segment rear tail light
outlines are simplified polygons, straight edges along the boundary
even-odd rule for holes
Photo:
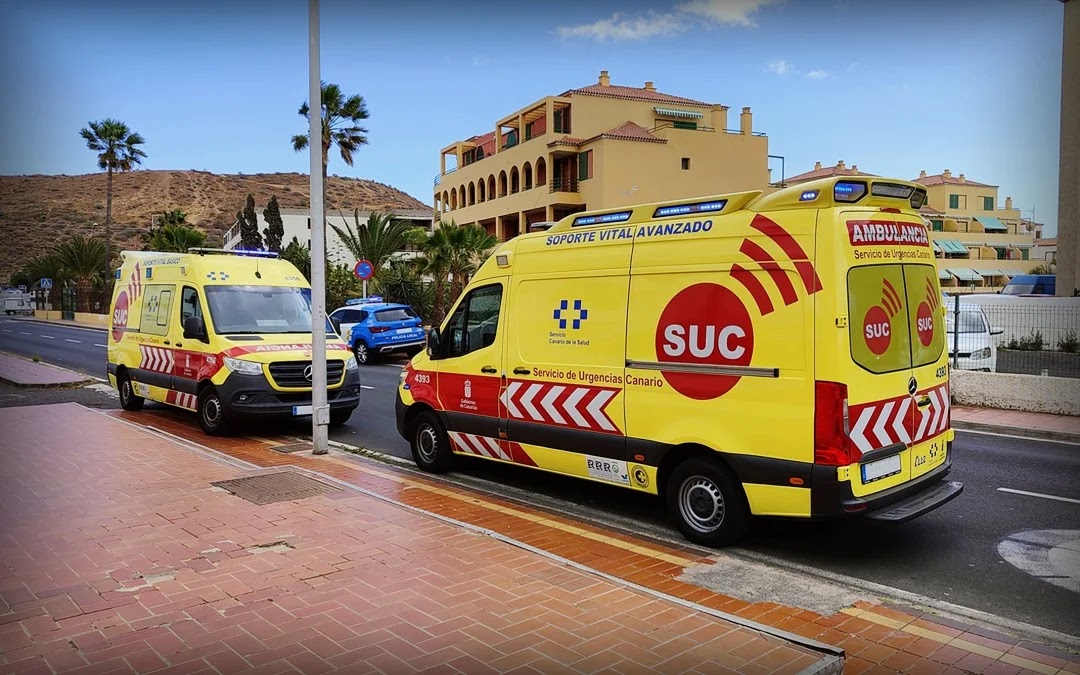
[[[847,389],[845,384],[823,381],[815,381],[814,440],[814,464],[829,466],[847,466],[857,461],[859,453],[849,437]]]
[[[389,330],[389,328],[384,326],[372,326],[369,331],[374,334],[381,333],[385,332]]]

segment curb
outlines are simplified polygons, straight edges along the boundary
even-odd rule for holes
[[[1014,427],[976,422],[952,420],[951,424],[954,429],[962,431],[973,431],[1053,441],[1076,445],[1080,445],[1080,434],[1021,427]]]
[[[35,363],[39,363],[48,368],[52,368],[77,375],[83,379],[71,382],[57,382],[29,383],[11,379],[0,374],[0,382],[15,387],[25,389],[59,389],[78,388],[96,380],[96,379],[82,373],[44,362],[37,362],[17,354],[13,354],[8,352],[0,351],[0,357],[6,357],[16,359],[22,361],[31,361]]]
[[[71,328],[104,332],[108,332],[108,327],[95,325],[44,319],[39,319],[35,317],[15,317],[14,320],[28,322]]]

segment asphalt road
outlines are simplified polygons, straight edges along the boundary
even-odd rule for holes
[[[738,551],[853,577],[1080,637],[1080,594],[1052,585],[1009,564],[997,552],[1002,539],[1029,530],[1080,530],[1080,447],[1025,439],[959,432],[953,450],[954,468],[951,478],[965,483],[965,491],[956,501],[901,527],[887,526],[859,520],[830,523],[760,521]],[[546,505],[576,513],[584,511],[612,524],[675,538],[679,536],[667,523],[660,500],[616,488],[473,459],[460,463],[458,476],[515,496],[534,495]],[[100,377],[104,367],[104,331],[83,330],[20,320],[0,319],[0,350],[20,353]],[[346,425],[331,432],[333,440],[409,459],[409,445],[395,432],[393,402],[402,360],[362,367],[362,404]],[[310,427],[294,423],[281,430],[303,433]],[[1040,496],[1003,492],[1000,488],[1035,493]]]

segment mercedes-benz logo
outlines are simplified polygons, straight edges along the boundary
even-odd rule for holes
[[[313,378],[313,369],[311,365],[309,365],[304,368],[303,374],[305,379],[310,382]]]
[[[917,391],[917,382],[915,378],[911,377],[908,383],[908,391],[910,395],[914,396]]]

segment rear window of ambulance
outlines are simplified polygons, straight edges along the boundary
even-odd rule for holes
[[[854,267],[848,272],[848,297],[849,333],[852,358],[859,366],[875,374],[889,373],[934,363],[941,356],[945,342],[945,330],[939,310],[941,299],[935,266],[929,265],[903,264],[885,264]]]

